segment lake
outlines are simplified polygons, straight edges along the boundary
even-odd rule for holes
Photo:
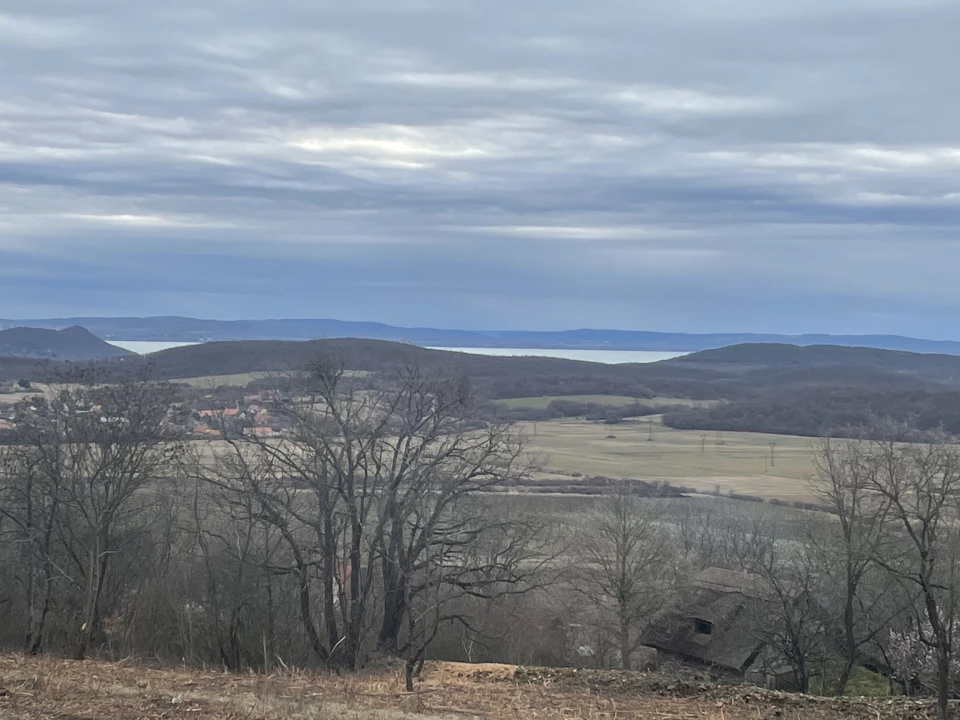
[[[549,357],[607,364],[636,363],[648,363],[675,358],[687,354],[683,352],[612,350],[547,349],[527,348],[479,348],[433,347],[429,349],[493,356],[508,357],[528,356]],[[199,344],[195,342],[174,342],[113,340],[108,342],[113,345],[143,355],[173,348]]]
[[[108,344],[143,355],[173,348],[199,344],[195,342],[176,342],[142,341],[108,340]]]

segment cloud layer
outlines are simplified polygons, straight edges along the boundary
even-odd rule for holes
[[[0,0],[0,60],[6,84],[0,103],[0,316],[171,314],[212,317],[321,317],[468,328],[561,328],[583,326],[670,330],[889,332],[959,338],[951,320],[960,298],[954,271],[960,264],[960,93],[956,92],[960,6],[948,0],[695,0],[625,3],[618,0],[282,0],[278,1]]]

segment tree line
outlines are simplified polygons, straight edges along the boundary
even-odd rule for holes
[[[827,434],[857,437],[863,428],[877,423],[879,419],[892,419],[922,430],[943,430],[952,434],[960,434],[960,392],[945,390],[925,390],[867,389],[851,387],[809,387],[801,390],[766,392],[757,391],[753,397],[739,398],[709,407],[689,408],[675,408],[664,415],[663,422],[670,427],[682,429],[757,432],[788,434],[816,437]]]

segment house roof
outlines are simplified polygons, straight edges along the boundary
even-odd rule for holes
[[[272,427],[257,426],[255,427],[249,427],[244,429],[244,434],[246,435],[269,436],[273,435],[274,431]]]
[[[760,579],[752,575],[715,568],[709,568],[695,575],[683,594],[684,600],[681,605],[666,610],[657,616],[642,637],[642,643],[673,655],[738,672],[744,672],[759,654],[763,644],[755,632],[753,622],[764,614],[764,605],[768,596]],[[696,620],[706,621],[712,625],[710,634],[698,632]]]

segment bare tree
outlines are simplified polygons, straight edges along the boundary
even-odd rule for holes
[[[493,486],[507,484],[530,473],[522,440],[507,426],[479,421],[465,379],[409,367],[362,377],[351,375],[334,362],[319,359],[303,374],[278,379],[270,401],[287,430],[282,441],[255,437],[230,438],[213,463],[196,462],[197,474],[224,491],[236,495],[235,505],[253,501],[246,512],[277,530],[286,543],[299,579],[301,621],[319,660],[357,667],[363,663],[371,645],[384,652],[402,655],[415,667],[440,625],[458,620],[449,611],[451,600],[465,593],[486,596],[517,589],[527,570],[518,566],[520,535],[529,540],[528,523],[509,523],[481,512],[476,499]],[[477,549],[507,536],[516,539],[493,563],[477,563]],[[319,608],[315,608],[313,589],[318,589]]]
[[[870,576],[880,570],[876,558],[886,555],[893,541],[893,531],[891,527],[891,501],[886,495],[873,492],[876,466],[871,455],[869,442],[859,440],[835,441],[826,439],[819,443],[815,461],[816,475],[811,484],[817,498],[835,514],[837,522],[823,525],[820,529],[828,532],[812,534],[808,541],[811,547],[818,549],[823,557],[822,565],[825,572],[838,576],[840,616],[839,624],[844,654],[844,663],[838,680],[837,693],[842,695],[864,647],[874,642],[878,635],[889,627],[890,620],[903,609],[899,604],[887,602],[891,595],[879,582],[870,582]]]
[[[31,654],[38,654],[43,646],[44,634],[53,596],[55,582],[59,574],[53,556],[54,534],[60,513],[60,489],[39,471],[36,452],[28,446],[12,445],[0,450],[0,519],[6,519],[11,530],[7,532],[0,532],[0,540],[11,540],[19,549],[19,555],[22,560],[17,578],[23,586],[27,616],[27,627],[24,640],[24,649]]]
[[[773,658],[785,661],[793,673],[797,688],[802,692],[808,692],[813,666],[831,650],[826,643],[826,617],[821,602],[821,577],[817,564],[817,559],[808,547],[774,539],[769,543],[769,551],[761,564],[754,569],[764,582],[766,593],[760,612],[753,622],[755,634],[773,651]]]
[[[916,627],[921,642],[935,650],[937,663],[937,691],[939,716],[946,719],[948,702],[951,692],[951,661],[956,649],[955,640],[960,582],[958,567],[960,560],[960,448],[938,441],[905,445],[890,439],[873,442],[872,449],[874,468],[870,475],[870,489],[889,505],[890,516],[897,527],[902,541],[896,545],[886,545],[876,559],[897,579],[916,586],[923,606],[915,608],[917,618]]]
[[[100,385],[81,377],[86,383],[65,382],[56,386],[47,399],[35,399],[20,421],[20,434],[34,472],[41,476],[65,514],[59,527],[71,558],[81,574],[83,600],[75,650],[78,657],[86,656],[103,620],[102,601],[112,559],[130,539],[122,530],[125,525],[143,523],[145,508],[151,502],[149,486],[169,472],[180,450],[174,429],[168,421],[174,393],[169,386],[152,383],[143,375]]]
[[[675,579],[672,564],[674,558],[673,539],[669,530],[659,522],[655,502],[632,493],[627,483],[622,483],[615,494],[598,502],[579,524],[573,544],[574,564],[572,574],[575,589],[589,599],[592,606],[611,616],[621,667],[631,669],[631,658],[638,645],[638,638],[646,620],[662,605]]]

